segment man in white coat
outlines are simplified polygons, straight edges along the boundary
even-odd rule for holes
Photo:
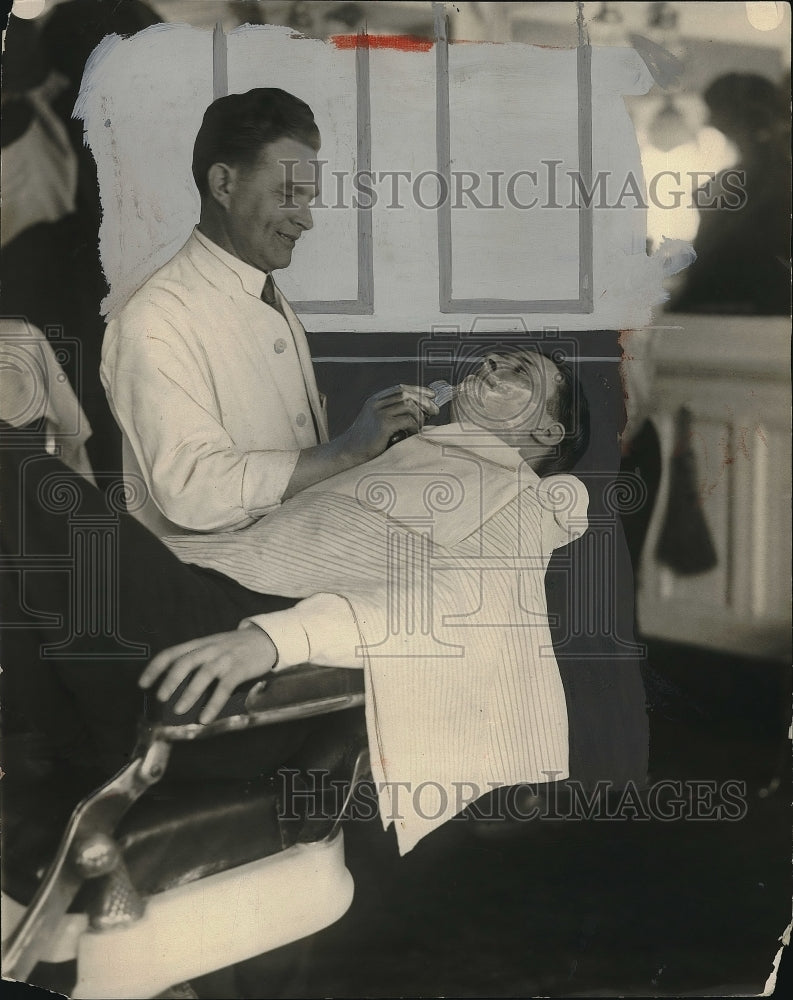
[[[201,197],[201,220],[183,248],[132,296],[109,324],[103,346],[102,379],[124,438],[124,468],[127,479],[141,475],[149,493],[137,516],[158,535],[192,531],[233,530],[247,526],[305,488],[380,455],[396,432],[416,432],[427,414],[438,413],[431,390],[399,385],[370,397],[353,425],[335,440],[329,440],[324,400],[318,391],[304,329],[273,281],[272,271],[289,266],[297,242],[312,226],[310,203],[318,195],[316,157],[321,139],[309,106],[281,89],[260,88],[218,99],[207,109],[193,149],[193,175]]]

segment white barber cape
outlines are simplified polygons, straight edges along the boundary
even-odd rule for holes
[[[430,428],[392,448],[377,459],[307,489],[249,528],[218,534],[165,539],[182,560],[222,571],[252,590],[306,599],[289,611],[254,619],[263,628],[283,614],[304,630],[310,661],[365,669],[367,733],[383,823],[395,822],[400,852],[405,854],[424,836],[496,786],[548,781],[568,777],[568,737],[565,698],[549,632],[544,577],[551,551],[585,532],[588,498],[584,486],[570,474],[540,479],[512,448],[491,435],[454,425]],[[351,632],[339,615],[339,634],[354,637],[336,645],[324,635],[337,624],[317,617],[328,609],[327,594],[343,595],[357,626]]]

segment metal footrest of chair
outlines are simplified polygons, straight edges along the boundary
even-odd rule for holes
[[[55,857],[25,915],[3,946],[3,974],[8,978],[25,981],[49,943],[80,887],[87,878],[106,876],[116,867],[118,859],[111,836],[121,818],[146,789],[159,780],[164,772],[169,752],[167,744],[154,742],[150,745],[144,755],[135,759],[109,782],[79,805],[75,811]]]
[[[78,980],[72,995],[75,1000],[122,1000],[159,996],[175,982],[183,982],[276,948],[319,931],[344,915],[353,898],[353,880],[345,865],[343,838],[341,831],[331,839],[309,844],[298,844],[281,853],[150,896],[143,917],[129,926],[102,933],[87,931],[77,940]]]

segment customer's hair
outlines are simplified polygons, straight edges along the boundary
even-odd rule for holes
[[[551,355],[550,360],[554,363],[562,379],[557,384],[557,391],[548,401],[547,406],[548,412],[561,423],[565,430],[565,434],[555,453],[542,460],[535,470],[541,477],[570,471],[578,463],[585,453],[589,444],[590,434],[590,418],[588,404],[580,383],[569,363]]]
[[[233,94],[216,100],[207,108],[194,145],[192,167],[193,176],[202,199],[208,194],[207,174],[213,164],[221,162],[234,166],[251,166],[263,147],[285,137],[293,138],[316,150],[320,148],[320,134],[310,107],[296,97],[278,88],[257,88],[242,94]]]

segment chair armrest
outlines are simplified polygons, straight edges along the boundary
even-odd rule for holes
[[[235,692],[219,717],[207,725],[194,720],[200,709],[200,704],[182,721],[173,721],[173,715],[168,713],[164,721],[147,722],[141,735],[145,745],[156,739],[171,742],[211,738],[224,733],[286,722],[358,707],[364,705],[364,675],[362,669],[319,667],[309,664],[303,664],[267,676],[252,686],[242,687]]]
[[[165,775],[172,744],[177,742],[208,739],[225,733],[345,710],[364,705],[364,676],[360,669],[324,668],[305,664],[273,675],[251,687],[237,691],[226,708],[226,714],[206,726],[193,721],[182,725],[148,721],[143,724],[137,749],[131,763],[101,788],[83,800],[74,811],[55,858],[43,879],[24,917],[8,940],[4,956],[4,974],[25,981],[85,878],[102,872],[86,871],[97,854],[115,863],[120,854],[112,838],[121,819],[146,790]],[[356,761],[353,778],[356,782],[366,768],[366,752]],[[339,824],[337,816],[329,832],[323,831],[330,838]]]
[[[252,714],[289,705],[312,702],[317,700],[360,695],[364,694],[364,671],[357,668],[322,667],[309,664],[304,664],[271,674],[251,688],[245,700],[245,709]]]

